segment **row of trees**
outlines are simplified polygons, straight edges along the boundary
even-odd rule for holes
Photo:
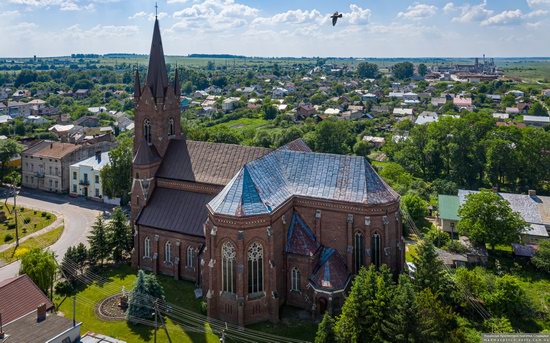
[[[480,340],[480,332],[506,333],[513,332],[511,321],[525,320],[533,316],[532,305],[517,279],[511,275],[497,276],[488,273],[482,268],[471,269],[459,268],[453,276],[447,273],[431,241],[420,241],[417,246],[417,253],[413,260],[417,268],[412,279],[402,274],[396,284],[388,268],[384,266],[378,271],[372,266],[368,269],[362,268],[355,278],[349,295],[346,299],[340,315],[334,318],[326,314],[319,326],[315,343],[333,342],[476,342]],[[470,305],[470,301],[481,301],[492,314],[491,318],[480,322],[478,314]]]
[[[413,175],[427,181],[441,179],[453,182],[459,186],[473,189],[488,186],[506,187],[511,191],[524,191],[528,189],[542,190],[546,181],[550,179],[550,156],[547,152],[550,142],[550,132],[541,129],[529,128],[520,129],[515,127],[496,127],[494,119],[487,113],[465,113],[459,118],[442,117],[438,122],[410,127],[407,139],[397,140],[388,139],[384,150],[392,160],[397,162]],[[404,131],[399,131],[395,134],[405,135]]]

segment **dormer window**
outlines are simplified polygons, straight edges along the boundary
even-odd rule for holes
[[[173,136],[175,133],[174,124],[174,120],[175,119],[171,118],[169,120],[169,127],[168,136]]]
[[[145,141],[149,144],[151,144],[152,140],[151,129],[151,123],[149,119],[145,119],[144,122],[144,129],[143,129]]]

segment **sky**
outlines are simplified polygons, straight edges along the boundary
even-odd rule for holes
[[[455,0],[451,1],[359,0],[352,1],[342,0],[158,0],[158,12],[165,53],[171,55],[185,55],[195,53],[234,54],[250,56],[283,57],[319,56],[350,57],[468,57],[486,55],[490,57],[550,57],[550,0]],[[0,0],[0,57],[26,57],[36,55],[40,57],[61,56],[76,53],[131,53],[148,54],[155,14],[155,0]],[[330,15],[337,10],[344,15],[334,28],[330,21]]]

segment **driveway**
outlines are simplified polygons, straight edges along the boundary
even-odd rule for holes
[[[89,232],[98,214],[111,211],[112,206],[80,198],[73,198],[66,195],[59,195],[38,191],[22,189],[17,198],[17,205],[45,211],[57,212],[63,215],[65,228],[62,235],[59,240],[49,248],[56,254],[58,260],[60,262],[68,247],[82,242],[86,243]],[[0,282],[5,279],[17,275],[20,267],[20,262],[18,261],[0,268]],[[0,198],[3,202],[7,194],[6,190],[2,188],[0,191]],[[7,201],[13,204],[13,199],[11,198]]]

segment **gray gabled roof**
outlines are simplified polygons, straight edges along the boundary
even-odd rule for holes
[[[270,213],[293,196],[299,196],[369,205],[390,203],[398,200],[399,196],[382,180],[367,161],[362,157],[309,152],[278,149],[257,160],[247,163],[219,194],[209,204],[210,209],[215,213],[236,216],[245,216],[265,214]]]

